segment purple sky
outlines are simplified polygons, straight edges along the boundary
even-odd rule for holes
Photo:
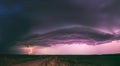
[[[57,29],[64,28],[68,26],[76,25],[80,26],[80,25],[88,27],[97,28],[101,29],[102,31],[106,31],[113,34],[117,33],[118,35],[120,34],[120,30],[118,30],[120,27],[120,0],[15,0],[1,0],[0,3],[0,22],[0,51],[3,52],[8,52],[9,50],[8,48],[13,46],[15,45],[14,42],[18,41],[27,36],[28,35],[39,34],[39,35],[48,31],[51,31]],[[65,47],[60,45],[56,46],[56,45],[48,48],[45,50],[53,48],[56,49],[55,47]],[[94,51],[90,48],[93,48],[93,46],[89,46],[90,51],[91,53],[98,52],[94,50]],[[108,51],[108,53],[110,49],[106,49],[106,51],[101,51],[100,53],[104,52],[104,53]],[[84,54],[89,53],[89,51],[86,49]],[[74,49],[77,44],[75,45],[71,44],[74,46],[70,48],[73,48],[74,51]],[[89,47],[85,45],[84,45],[82,46],[87,48]],[[117,44],[115,43],[111,43],[108,45]],[[83,50],[80,52],[78,53],[82,53]],[[96,47],[98,46],[94,46],[94,48]],[[100,45],[99,45],[100,47],[102,46]],[[82,50],[80,48],[78,49]],[[62,51],[61,51],[61,52],[65,53]],[[118,45],[113,45],[116,46]],[[70,46],[65,46],[68,47]],[[104,48],[99,48],[102,49]],[[116,30],[117,28],[117,32]],[[42,51],[41,49],[40,51]],[[45,51],[44,49],[43,51]],[[77,50],[76,52],[78,52]],[[116,50],[115,52],[117,52]],[[50,53],[49,51],[48,53]],[[51,52],[52,54],[52,51]]]
[[[78,43],[74,44],[59,44],[53,45],[49,47],[37,46],[31,46],[31,48],[27,48],[23,46],[19,47],[17,47],[17,51],[18,50],[22,53],[18,53],[20,54],[23,53],[21,54],[26,54],[41,55],[48,54],[52,55],[50,54],[55,55],[57,54],[62,55],[70,55],[68,54],[73,55],[78,55],[76,54],[81,55],[91,55],[98,54],[96,55],[107,54],[111,54],[120,53],[120,42],[119,44],[120,41],[118,40],[116,41],[112,41],[112,42],[99,45],[93,46],[94,45],[79,44],[80,43],[76,44]]]

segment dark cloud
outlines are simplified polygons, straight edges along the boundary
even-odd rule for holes
[[[24,18],[22,11],[22,7],[18,4],[14,4],[10,6],[6,6],[5,4],[1,4],[0,7],[1,7],[0,10],[0,17],[1,23],[0,21],[0,26],[1,30],[0,28],[1,33],[0,34],[1,38],[0,45],[1,50],[9,50],[4,48],[7,48],[12,45],[11,43],[16,40],[22,35],[23,35],[28,32],[30,28],[30,24],[31,20],[26,18],[25,16]]]
[[[65,26],[78,25],[90,26],[94,28],[105,28],[109,31],[114,32],[114,31],[113,27],[118,29],[120,25],[119,19],[120,17],[120,10],[119,6],[120,1],[118,0],[58,0],[20,0],[1,0],[0,3],[0,20],[1,20],[0,24],[1,40],[0,44],[1,48],[4,46],[9,46],[11,42],[13,42],[20,38],[22,36],[27,34],[28,33],[35,33],[35,32],[39,33],[43,33],[47,31],[51,31],[53,29],[58,29]]]
[[[40,35],[37,35],[29,36],[25,38],[20,41],[16,42],[17,47],[18,46],[22,45],[25,46],[31,45],[35,46],[33,45],[37,46],[35,45],[40,46],[50,46],[56,44],[65,44],[80,43],[78,42],[83,43],[85,43],[89,45],[96,45],[103,44],[103,43],[115,40],[117,37],[114,36],[114,35],[107,33],[102,32],[92,28],[84,27],[78,27],[74,26],[76,27],[71,27],[57,30],[50,32]]]

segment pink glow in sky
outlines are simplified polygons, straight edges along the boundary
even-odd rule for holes
[[[120,42],[118,41],[112,41],[112,42],[99,45],[92,46],[94,45],[81,44],[77,43],[79,44],[59,44],[53,45],[49,47],[36,46],[36,48],[34,45],[34,49],[33,49],[31,54],[36,55],[52,54],[52,55],[56,54],[54,55],[58,54],[61,55],[65,55],[69,54],[72,55],[70,54],[75,55],[73,54],[77,55],[75,54],[82,55],[88,55],[99,54],[97,55],[102,54],[109,54],[120,53]],[[20,50],[24,53],[22,54],[28,54],[29,52],[29,50],[27,50],[27,53],[25,49],[18,49]]]

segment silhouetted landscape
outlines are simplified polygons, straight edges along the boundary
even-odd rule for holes
[[[0,66],[119,66],[120,64],[119,65],[120,61],[120,55],[118,54],[115,54],[111,55],[1,55],[0,58]]]

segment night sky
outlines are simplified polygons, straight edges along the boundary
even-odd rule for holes
[[[94,28],[98,28],[106,32],[119,35],[120,31],[119,27],[120,25],[120,1],[118,0],[16,0],[0,0],[0,53],[6,53],[9,47],[15,44],[14,43],[14,42],[28,35],[37,34],[42,34],[55,29],[66,28],[64,27],[76,25],[78,26],[80,25]]]

